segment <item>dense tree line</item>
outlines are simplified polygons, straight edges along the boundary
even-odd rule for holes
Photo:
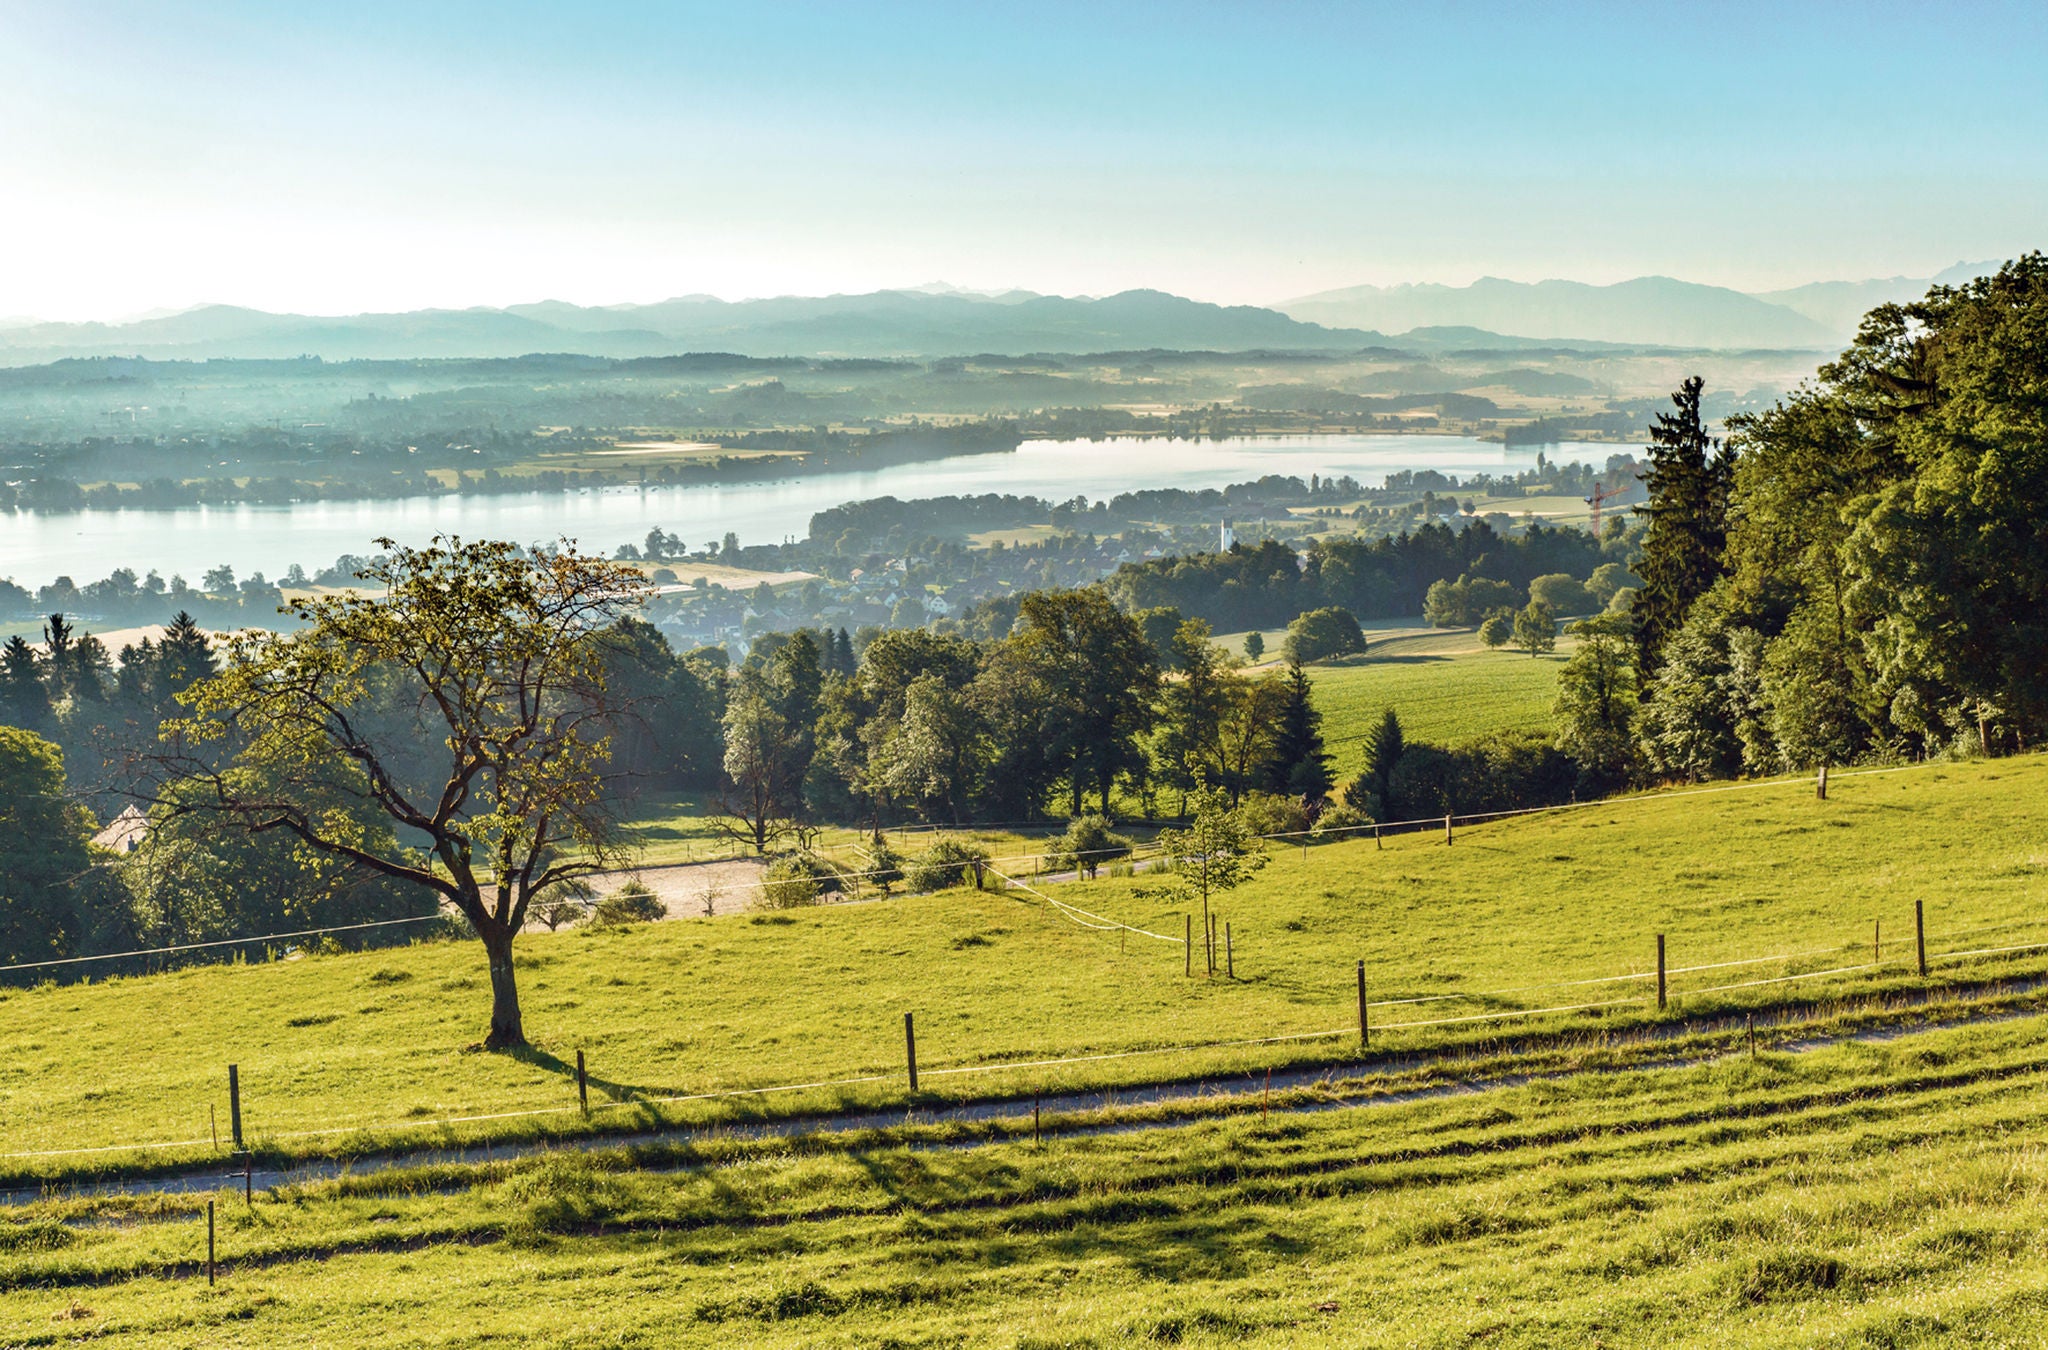
[[[1917,303],[1881,306],[1866,316],[1856,341],[1809,384],[1768,411],[1729,419],[1726,447],[1716,445],[1701,426],[1699,381],[1687,381],[1653,435],[1640,590],[1626,625],[1603,621],[1568,663],[1560,738],[1601,761],[1614,778],[1688,779],[2022,748],[2048,727],[2048,398],[2048,260],[2036,252],[1961,287],[1936,287]]]
[[[1558,572],[1584,578],[1612,556],[1626,556],[1627,544],[1621,532],[1599,541],[1583,530],[1534,525],[1520,534],[1502,535],[1481,519],[1455,527],[1433,521],[1410,532],[1368,540],[1352,538],[1317,540],[1301,553],[1277,540],[1217,553],[1177,556],[1123,566],[1106,582],[1112,596],[1129,609],[1171,606],[1222,631],[1281,626],[1307,611],[1336,605],[1362,620],[1421,614],[1431,585],[1453,578],[1480,577],[1522,591],[1537,577]]]

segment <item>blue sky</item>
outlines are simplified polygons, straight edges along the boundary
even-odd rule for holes
[[[1601,282],[1654,272],[1755,289],[1833,277],[1929,274],[1954,261],[2001,257],[2048,242],[2048,5],[2025,5],[895,4],[129,4],[0,2],[0,250],[28,264],[0,268],[0,316],[109,317],[209,300],[321,312],[562,299],[605,304],[705,291],[730,298],[934,282],[1089,294],[1149,285],[1209,299],[1256,303],[1347,284],[1562,276]]]

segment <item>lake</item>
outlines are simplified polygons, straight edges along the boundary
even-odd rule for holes
[[[1514,449],[1465,437],[1421,435],[1262,436],[1201,440],[1112,438],[1101,441],[1026,441],[1014,452],[969,455],[878,469],[745,484],[638,488],[257,506],[0,515],[0,575],[32,589],[66,574],[81,586],[120,567],[182,575],[195,584],[207,569],[226,562],[242,577],[260,570],[274,579],[295,562],[314,572],[344,554],[369,554],[378,535],[421,545],[437,532],[528,543],[568,536],[590,551],[607,553],[658,526],[696,548],[734,531],[745,544],[805,537],[812,513],[848,501],[887,495],[902,499],[986,493],[1103,499],[1134,489],[1217,487],[1270,474],[1352,476],[1371,487],[1395,471],[1432,468],[1450,474],[1515,471],[1534,466],[1536,448]],[[1604,464],[1615,445],[1544,446],[1552,459]]]

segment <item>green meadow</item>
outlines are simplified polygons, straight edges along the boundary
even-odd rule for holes
[[[1360,1072],[1437,1057],[1551,1054],[1567,1065],[1635,1033],[1749,1012],[1834,1015],[1922,989],[1911,946],[1914,902],[1925,903],[1935,982],[1975,983],[2048,965],[2040,951],[1987,951],[2048,941],[2048,859],[2037,828],[2048,802],[2048,760],[2030,758],[1837,776],[1824,803],[1804,780],[1645,796],[1460,830],[1449,846],[1438,832],[1283,848],[1251,883],[1216,902],[1229,931],[1229,975],[1186,974],[1186,905],[1167,876],[1145,874],[1001,893],[969,890],[750,916],[522,936],[518,959],[531,1053],[477,1053],[489,1001],[481,948],[459,941],[0,992],[0,1172],[33,1180],[213,1157],[212,1130],[227,1131],[226,1065],[239,1066],[249,1140],[277,1156],[738,1119],[760,1114],[906,1105],[902,1015],[916,1014],[923,1101],[1010,1097],[1328,1062]],[[1357,1069],[1355,968],[1362,960],[1374,1004],[1372,1057]],[[574,1110],[573,1060],[586,1054],[595,1109],[588,1125]],[[1670,1007],[1654,1006],[1655,937],[1668,942]]]
[[[1677,1067],[1597,1074],[1369,1108],[1261,1117],[1256,1109],[1170,1129],[1026,1137],[951,1150],[880,1136],[573,1155],[355,1177],[258,1193],[46,1200],[0,1217],[0,1343],[171,1347],[584,1345],[947,1346],[1673,1347],[2037,1345],[2048,1332],[2048,1036],[2037,1018],[1787,1054],[1766,1050]],[[207,1199],[217,1203],[218,1282],[204,1276]]]
[[[1389,707],[1398,714],[1407,739],[1452,746],[1498,730],[1549,730],[1559,673],[1571,644],[1561,639],[1559,652],[1536,657],[1512,649],[1486,650],[1469,630],[1373,642],[1365,658],[1355,664],[1308,666],[1327,749],[1335,756],[1334,770],[1341,781],[1355,775],[1364,739]]]

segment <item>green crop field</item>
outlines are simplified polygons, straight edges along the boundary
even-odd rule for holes
[[[1801,782],[1621,800],[1462,831],[1452,846],[1429,834],[1277,850],[1271,867],[1218,905],[1230,924],[1235,978],[1186,976],[1181,943],[1067,918],[1035,894],[964,891],[746,917],[521,937],[519,967],[533,1053],[515,1056],[471,1052],[488,1010],[481,949],[464,941],[10,991],[0,996],[0,1170],[25,1178],[85,1175],[98,1168],[210,1156],[209,1111],[225,1124],[225,1065],[239,1064],[252,1140],[275,1154],[357,1152],[402,1141],[502,1138],[904,1101],[902,1014],[917,1014],[926,1099],[999,1096],[1356,1058],[1354,962],[1364,960],[1375,1001],[1430,999],[1376,1011],[1376,1052],[1495,1047],[1503,1035],[1613,1035],[1657,1021],[1647,982],[1657,932],[1668,938],[1675,1017],[1917,989],[1910,942],[1913,902],[1927,901],[1937,973],[1972,979],[2043,964],[2037,951],[1946,960],[1947,954],[2048,938],[2038,824],[2048,800],[2048,760],[2026,759],[1838,777],[1826,803]],[[1172,940],[1183,933],[1185,906],[1162,875],[1049,887],[1046,894]],[[598,1111],[587,1128],[568,1109],[575,1052],[587,1052]],[[1446,1021],[1592,1003],[1608,1006],[1526,1020]],[[821,1086],[751,1097],[665,1100],[798,1084]],[[1873,924],[1887,943],[1872,969]],[[1783,975],[1843,972],[1784,984]]]
[[[2048,1035],[2036,1017],[2021,1022],[1618,1074],[1586,1073],[1482,1094],[1262,1119],[1256,1110],[1170,1129],[1050,1136],[935,1150],[875,1137],[602,1153],[348,1178],[260,1193],[44,1200],[0,1219],[0,1343],[196,1346],[752,1345],[756,1346],[1644,1346],[2033,1346],[2048,1334]],[[218,1204],[219,1283],[204,1278],[207,1199]]]
[[[1355,665],[1309,666],[1316,704],[1324,717],[1323,732],[1340,780],[1357,772],[1357,755],[1366,735],[1389,707],[1397,711],[1408,739],[1453,745],[1493,731],[1549,728],[1559,671],[1571,644],[1565,639],[1556,654],[1536,658],[1515,650],[1487,651],[1468,630],[1374,642],[1365,660]]]

